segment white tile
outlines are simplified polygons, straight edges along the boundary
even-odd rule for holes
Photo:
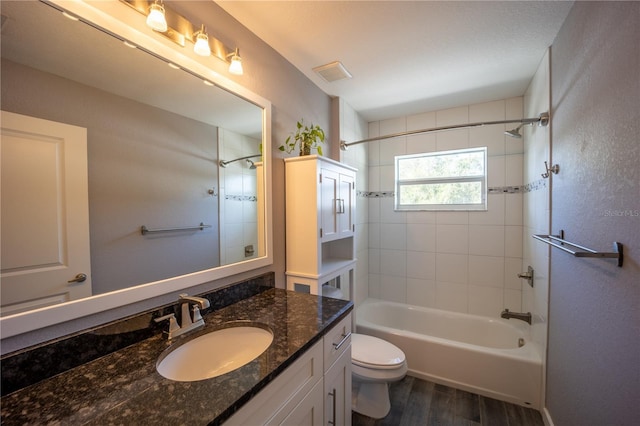
[[[380,278],[380,293],[383,300],[385,300],[400,303],[407,303],[406,280],[404,277],[381,275]]]
[[[382,165],[379,167],[380,179],[380,185],[381,191],[394,191],[395,187],[395,167],[392,161],[391,165]]]
[[[436,284],[436,308],[441,309],[464,313],[468,312],[468,298],[467,285],[447,282],[437,281]]]
[[[395,118],[387,119],[380,121],[379,131],[379,135],[388,135],[402,132],[406,131],[407,122],[405,117],[399,117]]]
[[[438,225],[443,224],[469,224],[469,212],[440,211],[436,212],[436,222]]]
[[[502,288],[504,285],[504,277],[505,261],[504,257],[482,256],[469,255],[469,285],[496,287]]]
[[[369,223],[380,223],[380,208],[381,210],[380,201],[382,199],[373,197],[368,199],[368,207],[369,219]]]
[[[522,292],[518,290],[510,289],[504,289],[504,302],[503,309],[508,309],[515,312],[522,312]]]
[[[436,277],[437,281],[442,281],[454,283],[466,284],[468,280],[468,255],[452,254],[448,254],[436,253]]]
[[[468,291],[469,295],[468,298],[469,314],[480,315],[496,318],[499,317],[503,306],[503,290],[500,288],[469,285]]]
[[[447,253],[466,254],[469,252],[468,237],[469,229],[468,225],[438,225],[436,231],[436,251],[439,253]]]
[[[504,227],[501,226],[469,225],[469,254],[488,256],[504,256],[505,252],[504,236],[505,232]]]
[[[436,126],[440,127],[444,126],[460,124],[468,123],[469,117],[469,110],[468,106],[463,106],[442,110],[436,111]]]
[[[415,279],[409,278],[407,280],[407,304],[425,307],[435,307],[436,301],[436,282],[432,280]]]
[[[406,250],[407,244],[407,239],[406,235],[407,233],[405,224],[392,224],[382,223],[380,226],[380,248],[384,249],[401,250]]]
[[[411,212],[407,212],[406,219],[407,223],[426,224],[436,224],[436,212],[432,211],[413,211]]]
[[[460,130],[456,130],[436,133],[436,151],[446,151],[451,150],[464,149],[469,147],[469,129],[462,129]]]
[[[369,249],[369,268],[368,272],[371,274],[380,274],[380,263],[381,253],[380,249]]]
[[[469,212],[469,224],[474,225],[503,225],[505,221],[505,194],[488,194],[488,210],[486,211]]]
[[[372,166],[368,168],[368,190],[371,192],[378,192],[382,190],[381,188],[380,175],[381,171],[380,170],[380,166]]]
[[[406,137],[397,137],[392,139],[380,140],[380,165],[393,165],[395,160],[395,156],[406,155]]]
[[[377,299],[381,299],[380,284],[380,274],[369,274],[368,279],[368,291],[369,297]]]
[[[381,223],[368,223],[368,232],[369,248],[376,248],[374,249],[380,248],[381,240]]]
[[[426,252],[436,252],[436,226],[433,224],[407,224],[406,231],[406,246],[407,250]]]
[[[488,156],[504,155],[505,151],[505,146],[504,125],[493,125],[469,129],[469,147],[487,147],[487,152]]]
[[[514,194],[505,194],[505,218],[504,225],[523,225],[523,194],[519,193]]]
[[[407,116],[406,121],[406,129],[409,131],[414,130],[427,129],[431,128],[436,127],[436,112],[426,112]]]
[[[522,185],[523,183],[523,169],[524,165],[523,160],[523,154],[514,154],[506,156],[505,167],[505,182],[507,186]]]
[[[375,166],[379,165],[379,142],[377,141],[367,143],[368,147],[368,162],[369,166]],[[378,121],[374,122],[370,122],[368,126],[368,137],[375,137],[380,135],[379,130],[379,122]]]
[[[380,207],[381,205],[380,214],[380,219],[382,223],[406,223],[406,212],[394,211],[394,199],[391,197],[384,197],[380,199]]]
[[[523,118],[524,108],[524,100],[522,96],[511,98],[505,100],[505,109],[506,119],[518,119]]]
[[[526,281],[522,280],[517,276],[519,273],[526,272],[526,268],[523,264],[520,258],[505,257],[505,270],[504,274],[505,278],[505,288],[520,291],[522,287],[523,283],[526,283]]]
[[[469,107],[469,122],[496,121],[503,120],[505,116],[505,100],[496,100],[494,101],[487,102],[471,105]]]
[[[505,243],[504,247],[506,255],[510,257],[522,257],[523,233],[523,227],[519,226],[505,226]]]
[[[419,134],[407,136],[406,141],[406,154],[415,154],[433,152],[437,150],[436,139],[436,133],[426,133],[424,134]]]
[[[409,251],[405,253],[407,258],[406,276],[409,278],[425,279],[430,280],[435,280],[436,274],[436,253],[420,252]]]
[[[406,277],[406,251],[380,249],[380,271],[381,275],[385,275],[397,277]]]
[[[505,186],[505,156],[497,156],[495,157],[488,157],[487,162],[487,179],[489,187],[498,187]]]

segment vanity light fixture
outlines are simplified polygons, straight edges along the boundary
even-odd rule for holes
[[[238,75],[243,75],[242,59],[241,58],[239,54],[239,49],[237,48],[236,47],[235,51],[228,55],[227,56],[227,57],[231,57],[231,61],[229,67],[229,71],[231,74]]]
[[[146,23],[149,27],[156,31],[163,33],[167,31],[168,27],[167,22],[165,16],[165,10],[163,5],[156,0],[149,8],[149,12],[147,16]]]
[[[239,48],[232,49],[214,36],[207,34],[203,22],[199,28],[186,18],[164,4],[162,0],[120,0],[120,2],[127,5],[146,17],[146,25],[154,30],[158,34],[163,36],[182,47],[186,47],[188,43],[193,43],[193,50],[198,55],[204,57],[214,56],[227,64],[229,73],[236,75],[243,75],[242,59],[239,53]]]
[[[194,52],[199,55],[206,57],[211,55],[211,49],[209,43],[208,36],[205,31],[203,24],[201,30],[197,31],[194,35],[195,39]]]

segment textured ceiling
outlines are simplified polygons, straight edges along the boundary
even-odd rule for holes
[[[368,121],[522,95],[546,50],[552,43],[573,2],[549,1],[502,1],[498,2],[416,1],[216,1],[219,5],[282,55],[329,95],[340,96]],[[312,68],[340,60],[354,78],[328,83],[313,72]]]

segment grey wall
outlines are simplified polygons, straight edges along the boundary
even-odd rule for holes
[[[610,251],[613,240],[623,243],[625,252],[624,267],[618,268],[611,260],[574,258],[556,249],[551,251],[547,408],[555,425],[637,425],[640,418],[640,220],[640,104],[640,2],[576,2],[552,47],[552,161],[560,165],[560,173],[552,178],[552,231],[565,230],[567,239],[597,250]]]
[[[207,124],[83,85],[9,61],[2,61],[2,109],[9,111],[87,128],[89,201],[92,291],[95,295],[188,273],[219,266],[218,197],[206,197],[206,188],[217,186],[217,128]],[[202,222],[216,226],[201,232],[141,236],[139,227],[160,228],[192,226]]]
[[[319,125],[328,132],[331,124],[331,98],[316,86],[290,63],[263,41],[244,27],[212,1],[164,2],[192,21],[204,23],[211,35],[219,39],[229,46],[238,46],[241,50],[244,68],[244,76],[230,75],[221,61],[211,61],[212,69],[272,102],[272,106],[273,184],[273,206],[272,219],[274,239],[273,243],[274,261],[273,265],[198,286],[189,290],[190,294],[196,294],[273,270],[276,275],[276,286],[285,287],[285,231],[284,162],[277,148],[295,128],[296,121],[301,118]],[[110,321],[167,303],[175,302],[175,295],[170,294],[55,326],[47,327],[2,341],[2,354],[50,339]],[[329,141],[324,155],[331,157],[333,144]]]

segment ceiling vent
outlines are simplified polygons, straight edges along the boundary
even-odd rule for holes
[[[347,70],[342,63],[338,61],[335,61],[328,64],[319,66],[312,69],[324,80],[329,83],[340,80],[345,79],[349,79],[353,77]]]

